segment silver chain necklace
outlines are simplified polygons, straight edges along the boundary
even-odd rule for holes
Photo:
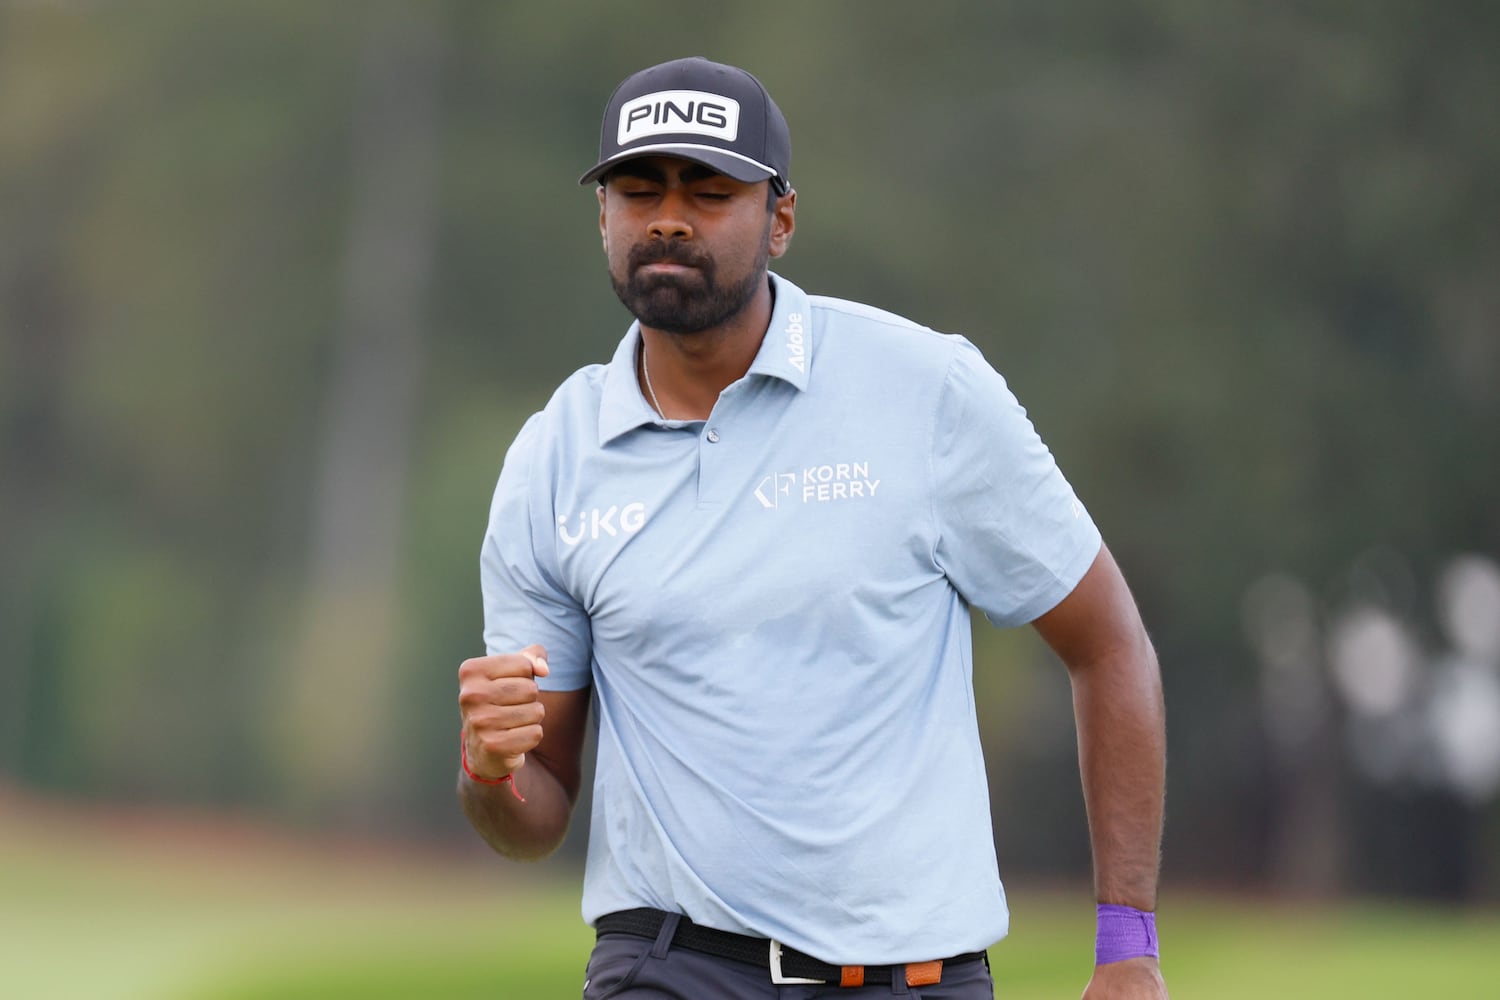
[[[651,382],[646,356],[645,346],[643,341],[641,351],[641,364],[643,377],[652,403],[658,414],[665,420],[671,420],[666,415],[658,399]]]

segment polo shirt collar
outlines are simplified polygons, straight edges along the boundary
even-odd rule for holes
[[[653,411],[641,392],[635,375],[636,359],[641,339],[638,321],[634,322],[618,346],[606,369],[601,396],[598,423],[599,442],[601,446],[637,427],[658,422],[657,414]]]
[[[779,378],[802,391],[806,389],[813,359],[810,308],[807,294],[785,279],[771,272],[775,298],[771,319],[759,350],[747,373]],[[636,361],[641,340],[639,321],[632,323],[606,368],[601,398],[598,423],[599,445],[604,446],[616,438],[639,427],[652,424],[667,426],[680,425],[682,421],[663,421],[643,396],[636,374]]]
[[[778,378],[791,384],[801,391],[806,390],[813,359],[810,307],[807,294],[791,282],[773,273],[771,278],[775,295],[772,315],[766,333],[756,357],[747,371],[751,374],[760,374]]]

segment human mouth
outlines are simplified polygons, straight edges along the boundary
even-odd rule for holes
[[[647,273],[666,274],[679,274],[698,269],[692,265],[669,261],[660,261],[640,265],[639,270]]]

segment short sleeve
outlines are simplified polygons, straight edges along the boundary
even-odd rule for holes
[[[540,687],[551,690],[577,690],[590,685],[591,631],[586,612],[559,583],[555,560],[555,531],[551,516],[549,480],[536,458],[543,439],[541,413],[529,419],[508,451],[495,492],[481,552],[481,579],[484,613],[484,638],[489,655],[514,651],[538,642],[547,650],[550,674],[538,681]]]
[[[1053,608],[1072,591],[1099,553],[1102,537],[1004,379],[969,342],[957,337],[958,345],[936,410],[932,453],[937,563],[963,597],[998,626],[1026,624]]]

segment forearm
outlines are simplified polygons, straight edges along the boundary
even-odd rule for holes
[[[472,825],[486,843],[499,854],[517,860],[530,861],[543,859],[557,849],[566,834],[573,803],[563,784],[534,756],[513,774],[514,792],[511,783],[492,785],[474,781],[460,770],[458,777],[458,796],[463,810]]]
[[[1126,905],[1145,910],[1155,910],[1165,786],[1165,719],[1159,671],[1154,653],[1143,631],[1133,643],[1097,659],[1070,667],[1082,781],[1092,844],[1096,898],[1101,902]]]

